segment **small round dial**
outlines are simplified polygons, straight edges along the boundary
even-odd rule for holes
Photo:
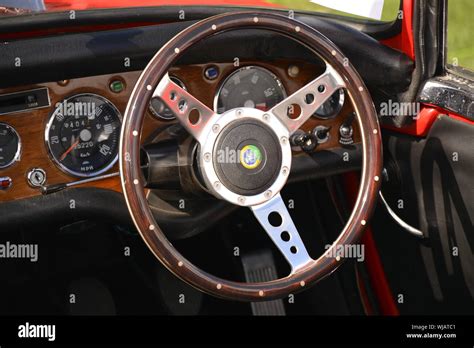
[[[175,118],[175,116],[173,112],[164,104],[160,98],[152,98],[150,102],[149,109],[153,116],[165,120],[171,120]],[[182,81],[177,78],[173,76],[170,76],[170,80],[172,81],[185,90],[186,90],[186,87]]]
[[[232,109],[240,107],[245,107],[254,108],[266,111],[276,105],[286,97],[286,92],[280,80],[273,73],[266,69],[255,66],[247,66],[237,70],[227,77],[219,89],[214,101],[214,110],[220,114]]]
[[[20,138],[18,134],[14,128],[9,125],[5,123],[0,123],[0,169],[6,168],[12,165],[16,161],[20,160],[21,148],[21,143]]]
[[[111,168],[118,159],[118,147],[121,122],[121,115],[117,108],[108,100],[95,94],[79,94],[58,103],[46,127],[45,137],[48,148],[53,159],[60,169],[69,174],[80,177],[86,177],[100,174]]]
[[[343,106],[344,102],[344,89],[339,89],[332,94],[316,111],[313,116],[322,119],[330,119],[337,116],[341,110]]]

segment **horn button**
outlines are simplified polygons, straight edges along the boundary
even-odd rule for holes
[[[279,175],[282,164],[282,150],[277,136],[271,128],[259,120],[253,119],[243,119],[229,123],[220,133],[216,140],[213,153],[213,162],[215,171],[221,183],[230,190],[239,195],[249,196],[259,194],[270,188]]]

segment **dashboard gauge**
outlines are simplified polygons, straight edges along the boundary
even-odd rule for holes
[[[7,168],[20,159],[21,151],[21,141],[19,136],[15,129],[9,125],[5,123],[0,123],[0,169]]]
[[[69,174],[80,177],[87,177],[100,174],[111,168],[118,159],[118,151],[121,121],[121,115],[117,108],[108,100],[95,94],[78,94],[67,99],[58,104],[47,124],[45,132],[45,140],[52,158],[59,168]]]
[[[152,98],[150,102],[149,109],[152,114],[153,115],[158,118],[165,120],[171,120],[175,118],[175,116],[173,112],[159,99],[161,98]],[[186,87],[182,81],[177,78],[173,76],[170,76],[171,81],[172,81],[185,90],[186,90]]]
[[[214,110],[220,114],[232,109],[240,107],[247,107],[259,109],[264,111],[268,110],[286,98],[286,92],[280,80],[273,73],[266,69],[255,66],[246,66],[235,71],[227,77],[220,87],[214,101]]]
[[[317,109],[313,116],[322,119],[330,119],[338,115],[341,110],[343,106],[345,97],[344,96],[344,89],[339,89],[331,95],[328,100]]]

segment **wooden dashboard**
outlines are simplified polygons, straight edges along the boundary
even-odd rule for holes
[[[137,71],[110,75],[104,75],[3,89],[0,89],[0,95],[13,92],[29,90],[42,87],[48,87],[51,106],[30,111],[0,115],[0,122],[6,123],[14,128],[20,136],[22,144],[21,158],[11,166],[0,170],[0,177],[11,177],[13,186],[5,190],[0,190],[0,202],[30,197],[41,194],[38,188],[33,188],[28,184],[26,176],[30,169],[36,167],[42,168],[46,172],[48,185],[72,182],[79,179],[65,173],[59,169],[51,159],[45,143],[45,127],[54,109],[55,104],[73,95],[81,93],[93,93],[104,97],[111,101],[123,115],[131,92],[141,72]],[[240,67],[254,65],[268,69],[280,79],[288,95],[293,93],[322,73],[321,68],[308,63],[280,60],[270,62],[241,62],[238,68],[233,62],[196,65],[176,66],[170,70],[170,75],[176,77],[184,83],[188,91],[208,106],[213,108],[214,97],[224,79],[234,71]],[[339,147],[339,128],[348,115],[353,111],[350,101],[346,100],[338,116],[328,120],[322,120],[313,117],[304,124],[302,129],[308,132],[318,125],[330,127],[330,136],[327,142],[319,145],[315,151]],[[148,112],[143,130],[142,139],[144,139],[161,125],[175,121],[161,121]],[[121,191],[119,176],[82,185]],[[217,67],[219,72],[217,78],[211,80],[205,77],[204,71],[210,65]],[[111,90],[110,83],[117,80],[121,81],[124,87],[122,91],[117,93]],[[354,122],[354,142],[360,142],[360,136],[356,122]],[[118,167],[117,163],[108,173],[117,172]]]

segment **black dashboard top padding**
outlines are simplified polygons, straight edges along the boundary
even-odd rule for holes
[[[81,77],[141,70],[161,47],[176,34],[197,21],[193,20],[123,29],[83,33],[79,33],[5,41],[1,43],[2,58],[0,62],[0,88],[35,83],[41,83]],[[362,32],[350,27],[325,18],[304,16],[300,18],[335,42],[347,56],[371,89],[379,89],[390,95],[403,91],[409,86],[414,65],[410,59],[402,53],[386,46]],[[181,63],[200,63],[231,60],[235,58],[269,60],[277,58],[314,60],[313,56],[306,48],[280,35],[256,29],[224,33],[205,41],[190,50]]]

